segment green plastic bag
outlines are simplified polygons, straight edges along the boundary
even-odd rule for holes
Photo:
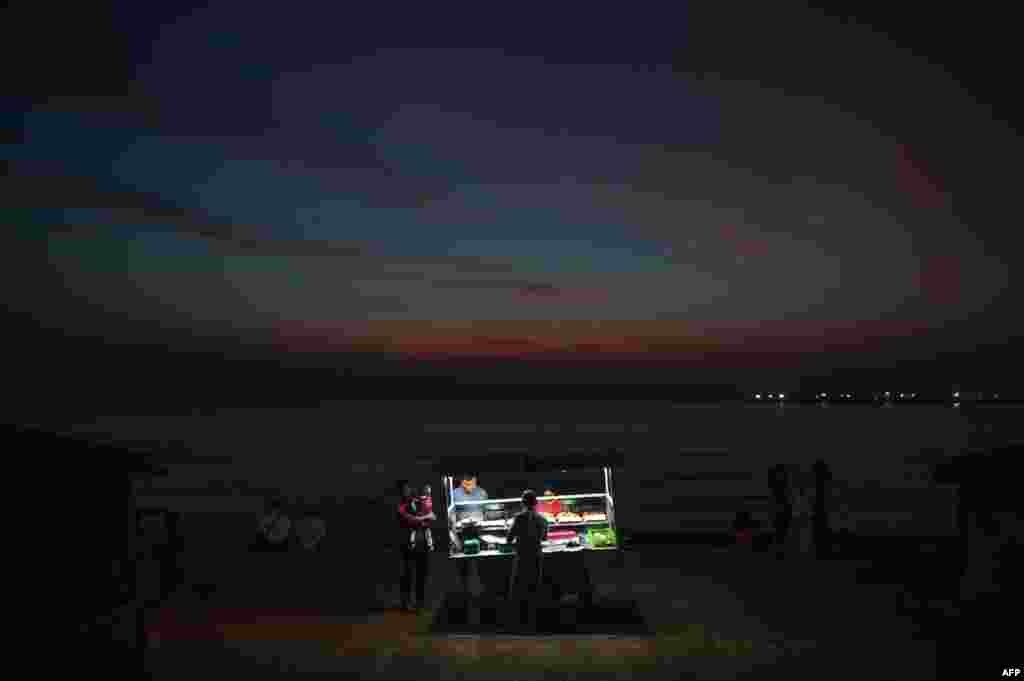
[[[616,541],[615,532],[609,528],[589,528],[587,534],[588,542],[590,546],[599,548],[612,546],[616,546]]]

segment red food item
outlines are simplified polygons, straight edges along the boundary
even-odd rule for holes
[[[547,536],[548,540],[555,541],[566,539],[571,539],[576,538],[577,534],[574,530],[555,530],[548,532]]]
[[[561,512],[561,502],[558,500],[544,501],[542,500],[538,502],[538,512],[547,513],[554,515],[556,515]]]

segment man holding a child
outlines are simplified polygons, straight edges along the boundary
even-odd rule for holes
[[[433,549],[432,522],[436,517],[432,510],[431,491],[430,486],[426,485],[417,493],[408,481],[402,480],[396,485],[400,495],[400,501],[397,511],[400,532],[398,538],[401,558],[400,567],[401,608],[406,611],[418,610],[425,606],[426,584],[429,575],[430,555]],[[415,608],[411,599],[413,573],[415,571],[416,591]]]

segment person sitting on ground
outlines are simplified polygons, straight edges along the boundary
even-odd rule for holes
[[[291,535],[292,527],[291,519],[286,513],[283,507],[283,503],[278,499],[274,499],[268,505],[268,509],[260,524],[260,534],[265,548],[274,551],[286,551],[288,547],[288,541]]]
[[[299,540],[303,548],[308,551],[317,551],[326,535],[326,524],[321,514],[314,510],[310,510],[305,515],[298,529]]]

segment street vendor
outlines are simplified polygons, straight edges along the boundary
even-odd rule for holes
[[[457,503],[467,501],[482,501],[488,499],[488,494],[483,488],[478,486],[476,474],[468,473],[460,476],[460,485],[453,490],[453,502]]]
[[[460,476],[460,485],[453,490],[452,500],[456,505],[465,502],[476,502],[488,500],[488,494],[483,488],[478,486],[476,474],[467,473]],[[482,521],[484,517],[483,506],[478,504],[473,504],[456,508],[456,520],[467,520]]]
[[[473,473],[465,473],[459,477],[460,485],[453,490],[452,501],[456,504],[469,501],[483,501],[488,499],[488,494],[483,488],[478,486],[477,475]],[[482,521],[484,517],[482,505],[473,505],[455,509],[454,521]],[[471,575],[475,568],[475,564],[468,560],[460,560],[457,564],[457,572],[461,586],[465,591],[469,592]],[[457,551],[462,551],[461,540],[452,527],[449,531],[450,539]]]

